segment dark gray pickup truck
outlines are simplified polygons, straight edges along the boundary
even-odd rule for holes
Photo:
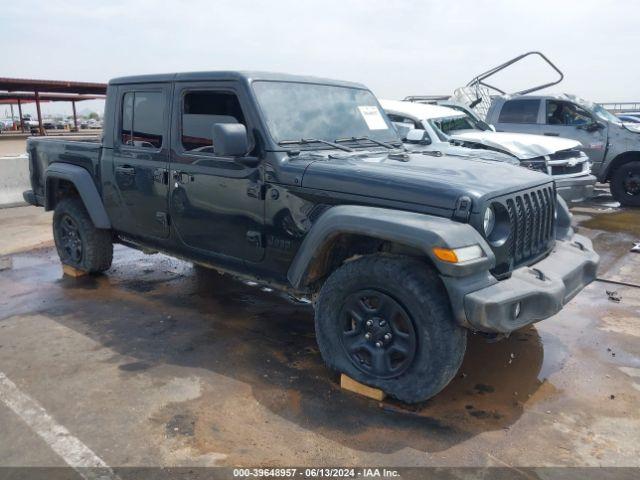
[[[108,87],[103,141],[33,138],[28,141],[32,189],[24,194],[28,202],[54,211],[53,227],[56,246],[62,262],[88,272],[103,272],[110,268],[114,243],[161,251],[217,270],[252,279],[314,302],[318,346],[328,366],[409,403],[424,400],[440,391],[456,373],[465,353],[467,329],[502,335],[553,315],[595,277],[598,259],[589,240],[573,233],[569,211],[548,176],[511,165],[427,151],[407,152],[373,94],[364,85],[322,79],[262,73],[206,72],[129,77],[112,80]]]

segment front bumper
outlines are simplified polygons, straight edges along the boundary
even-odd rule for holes
[[[490,285],[486,286],[486,276],[484,281],[472,282],[463,279],[455,280],[451,278],[444,280],[451,297],[459,299],[458,309],[453,305],[457,317],[462,324],[474,329],[487,332],[508,333],[527,325],[547,318],[555,314],[587,285],[595,279],[600,256],[594,251],[590,240],[580,235],[574,235],[571,241],[557,241],[552,253],[544,259],[529,267],[522,267],[513,271],[510,278],[500,281],[494,279]],[[516,312],[518,303],[520,307],[517,317]]]
[[[593,196],[594,187],[597,180],[595,176],[591,175],[583,175],[585,176],[563,178],[555,179],[557,193],[568,203],[582,201]]]

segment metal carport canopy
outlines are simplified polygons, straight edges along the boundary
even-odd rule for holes
[[[26,102],[35,101],[37,109],[39,128],[39,132],[42,136],[45,134],[43,126],[40,106],[40,102],[45,100],[45,96],[47,101],[72,101],[74,124],[77,130],[77,118],[75,106],[75,101],[92,99],[87,97],[79,98],[80,96],[99,95],[106,95],[107,84],[103,83],[50,80],[28,79],[10,78],[0,77],[0,94],[5,93],[3,104],[9,103],[11,98],[15,98],[18,104],[20,111],[20,121],[22,126],[22,118],[21,105],[23,98]],[[51,98],[54,96],[46,94],[72,94],[77,98]],[[16,93],[8,95],[9,92],[24,92],[27,97],[21,97],[22,93]]]
[[[77,94],[100,95],[106,95],[107,83],[80,82],[74,81],[45,80],[31,79],[6,78],[0,77],[0,91],[17,92],[15,91],[27,92],[68,93]]]

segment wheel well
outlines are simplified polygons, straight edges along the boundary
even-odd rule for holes
[[[609,181],[613,176],[616,170],[623,165],[632,161],[640,160],[640,151],[629,151],[621,154],[617,156],[611,161],[611,165],[608,170],[606,180]]]
[[[317,253],[308,268],[304,284],[309,285],[322,282],[326,277],[343,264],[361,256],[382,253],[402,255],[422,258],[426,263],[431,263],[430,259],[419,249],[394,242],[364,235],[352,234],[339,234],[326,241]]]
[[[79,192],[73,183],[68,180],[56,178],[49,178],[47,181],[47,189],[46,187],[47,197],[46,201],[47,210],[53,210],[59,201],[64,198],[75,196],[79,196]]]

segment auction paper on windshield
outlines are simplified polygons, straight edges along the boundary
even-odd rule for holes
[[[384,130],[389,129],[377,106],[359,106],[358,108],[366,123],[369,130]]]

